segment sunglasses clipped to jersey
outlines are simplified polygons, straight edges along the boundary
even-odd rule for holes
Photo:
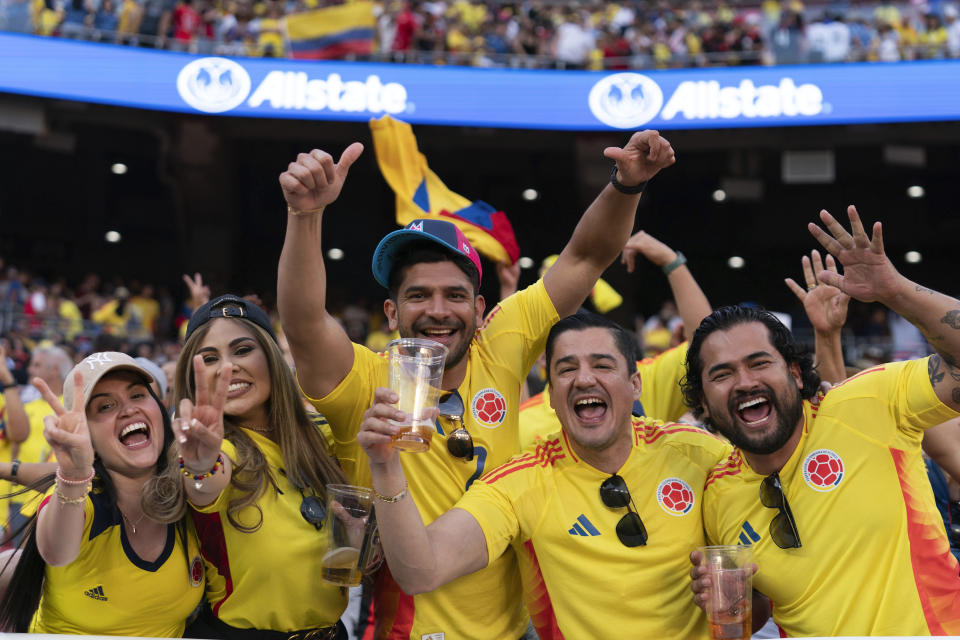
[[[458,391],[454,390],[440,397],[438,404],[438,415],[455,423],[457,427],[446,436],[446,444],[448,451],[452,456],[468,461],[472,461],[474,456],[474,445],[471,434],[464,428],[463,416],[465,411],[464,402]]]

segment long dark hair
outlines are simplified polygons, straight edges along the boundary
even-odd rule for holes
[[[36,527],[39,514],[39,509],[25,524],[7,536],[8,541],[22,534],[19,550],[20,556],[6,590],[0,602],[0,631],[20,633],[27,633],[31,622],[41,600],[46,564],[39,551],[36,540]],[[91,492],[105,494],[113,512],[113,519],[118,520],[122,518],[117,502],[116,489],[100,457],[95,454],[93,466],[95,475]],[[171,461],[166,454],[174,441],[169,414],[151,386],[144,381],[149,393],[161,409],[164,439],[163,446],[156,465],[154,477],[162,477]],[[44,493],[55,483],[55,475],[49,475],[36,482],[27,489]],[[188,549],[186,521],[182,514],[176,525],[176,532],[184,549]],[[154,484],[148,482],[141,497],[141,504],[146,514]],[[13,553],[0,571],[5,572],[16,556]],[[10,495],[24,494],[25,490]]]
[[[800,368],[802,387],[799,392],[802,399],[811,399],[819,392],[820,378],[815,368],[813,355],[806,346],[796,341],[790,330],[768,311],[751,307],[737,305],[718,308],[703,320],[694,333],[689,345],[686,361],[686,374],[680,382],[685,404],[690,408],[698,420],[704,415],[702,404],[703,388],[702,370],[704,365],[701,355],[702,344],[713,332],[728,329],[737,324],[759,322],[767,328],[771,343],[789,365],[796,363]]]

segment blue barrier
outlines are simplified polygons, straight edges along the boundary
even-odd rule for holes
[[[687,129],[960,120],[960,60],[759,67],[742,67],[610,73],[606,72],[492,69],[350,62],[327,62],[245,58],[232,59],[4,33],[0,33],[0,92],[167,111],[249,117],[362,121],[388,113],[413,124],[574,130]]]

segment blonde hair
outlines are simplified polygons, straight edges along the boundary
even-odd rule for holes
[[[347,483],[345,475],[328,449],[325,438],[307,414],[292,372],[284,360],[279,346],[267,332],[255,324],[241,318],[224,318],[249,329],[266,355],[270,382],[270,394],[266,402],[269,423],[276,433],[283,460],[285,474],[294,485],[303,490],[312,490],[321,500],[326,501],[326,484]],[[277,491],[277,482],[263,453],[235,419],[224,414],[224,435],[236,448],[236,457],[230,483],[240,495],[229,502],[227,509],[228,520],[238,530],[251,532],[261,528],[263,515],[257,503],[270,484]],[[193,359],[213,323],[208,322],[195,330],[187,340],[178,360],[173,389],[175,406],[185,397],[195,402],[195,386]],[[254,507],[260,515],[255,525],[246,525],[239,522],[236,514],[248,507]],[[175,464],[174,469],[179,475],[179,470]]]

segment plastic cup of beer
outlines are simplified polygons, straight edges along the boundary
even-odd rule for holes
[[[706,605],[706,612],[710,630],[710,640],[750,640],[752,627],[752,550],[751,546],[735,545],[718,545],[698,548],[703,555],[703,565],[707,568],[711,586],[710,598]]]
[[[407,415],[406,420],[393,423],[403,427],[394,438],[393,446],[403,451],[418,452],[428,451],[435,429],[435,422],[447,349],[444,345],[431,340],[412,338],[402,338],[388,342],[387,349],[389,364],[389,388],[400,396],[396,407]]]
[[[327,513],[323,528],[324,536],[328,543],[327,548],[321,560],[321,576],[324,581],[342,586],[356,586],[360,584],[364,568],[374,553],[376,544],[376,522],[372,514],[373,494],[371,489],[356,486],[331,484],[327,486]]]

